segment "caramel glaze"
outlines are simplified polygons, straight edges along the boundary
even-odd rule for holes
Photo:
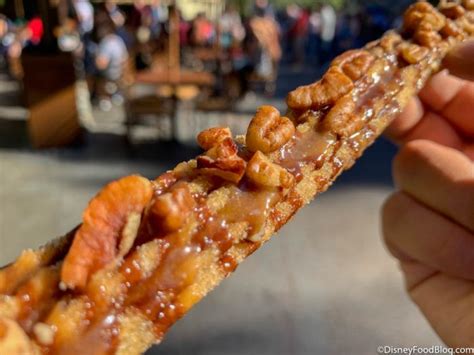
[[[229,251],[233,246],[244,245],[249,254],[260,246],[267,222],[278,230],[291,216],[280,213],[277,204],[282,201],[291,205],[293,213],[305,203],[296,190],[298,185],[285,191],[281,188],[267,189],[255,186],[244,177],[238,185],[230,185],[219,178],[207,177],[211,181],[212,190],[196,192],[192,195],[195,205],[181,229],[167,233],[156,229],[145,209],[134,245],[117,267],[120,287],[111,301],[103,299],[101,291],[106,285],[88,285],[85,291],[62,290],[58,289],[60,260],[56,265],[41,269],[13,293],[20,301],[21,311],[17,318],[24,331],[34,340],[33,324],[47,320],[48,315],[59,300],[66,302],[73,297],[80,297],[85,300],[86,309],[82,324],[77,336],[71,340],[60,343],[55,337],[52,344],[39,346],[43,353],[67,354],[76,352],[100,354],[115,353],[119,333],[118,318],[126,308],[133,307],[153,323],[157,340],[161,339],[167,329],[204,295],[190,293],[186,299],[181,296],[196,282],[203,262],[216,260],[226,275],[235,270],[240,260],[235,260]],[[361,154],[362,148],[372,141],[377,130],[370,125],[372,120],[394,117],[404,105],[404,88],[421,88],[431,70],[421,70],[437,63],[443,55],[441,47],[432,48],[428,56],[417,64],[409,65],[389,51],[377,51],[380,47],[368,45],[367,50],[380,62],[384,63],[384,69],[368,73],[354,82],[354,89],[343,98],[352,101],[355,115],[362,120],[362,127],[346,137],[324,129],[324,121],[330,110],[328,106],[302,112],[292,112],[287,115],[298,125],[294,136],[278,150],[270,154],[270,159],[294,175],[297,183],[314,175],[304,173],[306,168],[310,171],[321,169],[326,162],[331,162],[331,173],[316,177],[318,186],[325,186],[346,168],[348,163],[337,158],[334,152],[346,145],[357,155]],[[192,173],[184,176],[175,171],[163,174],[154,183],[156,197],[171,191],[183,182],[190,182],[200,175],[195,168]],[[157,244],[156,265],[150,270],[144,270],[140,263],[140,246],[155,240]],[[224,206],[213,211],[207,204],[209,194],[223,187],[229,188],[229,196]],[[252,154],[242,145],[239,149],[239,156],[248,161]],[[233,233],[233,228],[237,225],[245,230],[245,237],[240,233]],[[416,77],[417,83],[408,81]]]

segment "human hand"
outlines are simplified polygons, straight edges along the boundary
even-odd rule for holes
[[[474,143],[474,81],[462,80],[458,77],[474,80],[474,40],[459,49],[446,58],[446,66],[456,77],[444,71],[434,76],[422,91],[418,97],[413,99],[407,108],[393,123],[387,131],[387,136],[403,146],[394,161],[394,179],[399,191],[393,194],[386,202],[383,209],[382,223],[385,242],[390,252],[399,259],[408,292],[435,330],[448,346],[455,347],[474,346]]]

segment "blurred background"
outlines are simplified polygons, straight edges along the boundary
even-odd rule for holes
[[[0,264],[10,262],[23,248],[36,247],[76,226],[88,201],[106,182],[134,172],[152,178],[199,152],[193,139],[200,130],[217,125],[230,126],[234,134],[242,134],[257,107],[265,102],[285,110],[285,94],[297,86],[317,80],[335,55],[379,37],[387,29],[400,26],[400,14],[411,1],[231,0],[175,0],[95,1],[81,0],[0,0]],[[382,246],[379,229],[379,209],[392,188],[389,165],[397,149],[381,138],[333,188],[306,208],[270,242],[246,261],[236,272],[173,328],[161,346],[148,351],[154,354],[375,354],[378,345],[405,346],[429,346],[441,343],[403,291],[403,282],[396,264]]]

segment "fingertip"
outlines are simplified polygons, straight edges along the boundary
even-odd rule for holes
[[[416,178],[416,167],[421,157],[426,156],[426,152],[432,146],[436,144],[432,142],[427,140],[413,140],[402,146],[399,152],[395,157],[392,165],[394,182],[396,186],[402,187],[405,176],[411,176],[413,179]]]
[[[457,94],[464,84],[465,81],[455,76],[449,74],[449,70],[442,70],[442,71],[432,76],[425,86],[420,92],[419,95],[423,103],[425,104],[435,111],[441,111]]]
[[[409,102],[401,114],[397,116],[394,120],[386,130],[385,135],[390,139],[396,143],[403,143],[403,138],[419,123],[422,118],[424,114],[424,109],[423,105],[418,97],[413,97]]]
[[[469,40],[457,46],[452,50],[448,54],[445,58],[443,62],[443,66],[448,69],[450,73],[460,78],[467,80],[474,80],[474,40]]]

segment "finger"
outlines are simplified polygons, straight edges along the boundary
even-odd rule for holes
[[[461,78],[468,80],[474,81],[474,40],[470,40],[454,48],[445,58],[443,63],[444,67],[448,69],[450,73]]]
[[[474,115],[473,111],[474,97],[474,82],[466,82],[459,90],[454,98],[446,104],[441,113],[447,119],[466,136],[474,138]]]
[[[472,324],[474,324],[474,314],[472,311],[472,304],[474,293],[474,284],[470,281],[458,278],[454,278],[442,273],[435,273],[428,276],[421,282],[409,291],[411,297],[426,317],[434,329],[449,347],[456,348],[470,346],[474,346],[474,340],[472,336]],[[403,262],[401,266],[406,278],[415,268],[415,272],[419,272],[418,267],[424,268],[423,266],[411,265]]]
[[[439,113],[458,129],[465,134],[469,136],[474,136],[474,116],[471,110],[472,104],[474,101],[474,83],[462,80],[448,73],[449,72],[445,70],[432,77],[421,91],[419,96],[424,105],[433,111]]]
[[[444,70],[432,76],[430,80],[426,83],[425,87],[420,91],[419,95],[423,103],[432,109],[439,112],[453,100],[466,82],[463,80],[449,74],[448,70]]]
[[[413,141],[404,146],[394,161],[394,178],[398,187],[434,210],[448,217],[470,230],[474,232],[474,164],[463,154],[453,149],[441,146],[429,141]]]
[[[406,134],[395,138],[395,142],[403,143],[421,139],[429,140],[445,146],[460,150],[463,148],[463,141],[453,126],[449,124],[449,122],[439,115],[430,111],[419,120],[418,124],[410,130],[406,132]]]
[[[401,114],[397,116],[384,133],[392,140],[397,143],[403,143],[404,139],[407,135],[422,119],[425,113],[425,111],[422,103],[418,96],[417,96],[410,100],[405,108]]]
[[[450,146],[459,149],[462,144],[462,139],[456,129],[460,129],[463,133],[474,132],[474,127],[473,119],[465,116],[470,112],[469,108],[473,99],[471,91],[474,84],[466,82],[448,74],[447,71],[442,71],[431,78],[417,97],[411,100],[405,109],[394,121],[387,130],[386,133],[391,139],[398,143],[402,143],[415,139],[433,139],[441,144]],[[434,113],[439,113],[435,117]],[[429,109],[425,110],[424,106]]]
[[[383,208],[382,221],[382,229],[387,245],[390,245],[401,253],[432,268],[456,277],[474,280],[474,236],[470,232],[443,216],[430,209],[403,192],[398,192],[391,196],[386,202]]]

